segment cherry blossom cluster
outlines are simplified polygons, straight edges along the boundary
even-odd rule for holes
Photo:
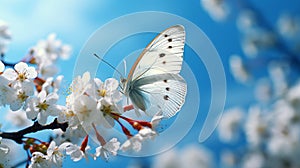
[[[62,167],[64,158],[68,156],[75,162],[84,158],[87,159],[91,158],[95,160],[98,158],[108,160],[110,156],[116,156],[119,150],[125,151],[130,150],[139,151],[142,147],[142,143],[157,136],[155,129],[163,117],[160,111],[147,121],[134,119],[127,117],[123,114],[131,110],[135,110],[132,105],[123,104],[123,95],[119,90],[119,84],[118,80],[111,78],[102,81],[98,78],[91,78],[89,71],[75,78],[66,92],[69,92],[65,100],[65,104],[59,103],[61,85],[63,81],[63,76],[57,74],[58,70],[56,63],[58,59],[67,59],[71,53],[71,47],[63,43],[57,39],[55,34],[50,34],[46,40],[39,41],[35,46],[31,47],[27,55],[17,63],[9,63],[5,61],[5,54],[10,37],[10,33],[7,26],[4,22],[0,22],[0,48],[2,55],[0,63],[0,106],[7,107],[10,109],[9,116],[10,120],[19,126],[29,125],[34,121],[33,125],[21,130],[18,132],[6,132],[1,129],[0,137],[12,140],[22,145],[27,154],[26,162],[28,167],[32,168],[39,167]],[[34,137],[27,137],[27,133],[32,133],[46,129],[59,129],[63,130],[53,132],[52,141],[43,141]],[[10,150],[8,146],[0,142],[0,167],[11,167],[12,163],[7,156]],[[108,131],[111,129],[118,129],[123,133],[127,140],[122,143],[115,137],[109,139],[102,134],[103,130]],[[88,144],[92,140],[99,145],[93,148]],[[14,113],[19,113],[19,115],[14,115]]]

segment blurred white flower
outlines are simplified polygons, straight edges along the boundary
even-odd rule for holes
[[[152,168],[182,168],[181,166],[181,162],[179,154],[178,156],[178,151],[176,149],[173,149],[169,150],[156,156],[154,160],[154,163],[152,164]]]
[[[268,70],[269,70],[270,77],[273,83],[274,87],[274,92],[275,96],[280,96],[284,94],[287,91],[288,87],[286,76],[286,74],[288,70],[288,65],[285,64],[281,62],[282,63],[270,63]]]
[[[238,160],[237,156],[234,155],[234,153],[228,150],[225,150],[221,152],[221,163],[222,167],[229,168],[233,168],[238,164]]]
[[[300,84],[298,81],[293,87],[289,88],[287,95],[287,101],[290,102],[291,106],[295,109],[296,113],[297,111],[299,116],[300,114]]]
[[[299,158],[295,157],[300,155],[300,128],[299,117],[299,112],[295,111],[295,109],[290,104],[290,103],[285,100],[281,100],[277,101],[273,108],[274,108],[274,117],[272,121],[273,124],[271,128],[271,135],[269,140],[267,144],[267,148],[271,155],[278,157],[287,158],[294,161],[291,162],[297,162]]]
[[[297,35],[300,35],[300,19],[295,16],[289,15],[291,14],[284,13],[282,14],[281,14],[277,22],[277,26],[280,33],[284,36],[288,38],[293,38]]]
[[[271,32],[265,31],[266,30],[254,29],[256,30],[252,30],[244,34],[244,35],[242,43],[242,48],[247,57],[254,57],[260,53],[258,52],[265,50],[269,48],[275,44],[276,40],[274,36]]]
[[[58,73],[59,70],[55,64],[51,64],[47,62],[44,62],[40,64],[39,63],[38,72],[42,77],[46,78],[51,77]]]
[[[226,1],[222,0],[201,0],[201,3],[203,7],[215,21],[221,21],[225,20],[229,13],[229,8],[227,4],[226,5]]]
[[[263,155],[263,154],[258,152],[254,152],[252,153],[248,153],[245,157],[242,164],[242,168],[263,168],[267,167],[265,165],[265,160],[266,160]]]
[[[260,108],[256,106],[252,106],[254,107],[250,107],[245,125],[245,133],[248,141],[251,146],[252,144],[255,148],[256,147],[264,142],[266,142],[268,134],[268,129],[269,127],[267,119],[263,116],[263,115]]]
[[[265,103],[269,101],[272,97],[273,95],[272,86],[271,88],[271,83],[268,78],[264,78],[259,80],[258,81],[255,88],[255,96],[257,100]]]
[[[18,127],[25,127],[30,125],[31,123],[28,119],[26,115],[26,112],[22,110],[14,111],[16,112],[9,110],[6,115],[5,118],[8,121],[12,124]]]
[[[68,45],[62,44],[62,42],[61,41],[56,39],[56,34],[53,33],[48,36],[47,40],[42,40],[38,42],[36,46],[33,47],[33,54],[34,62],[37,63],[38,67],[39,74],[45,77],[50,77],[54,75],[58,72],[58,68],[56,67],[55,62],[60,58],[64,59],[68,59],[71,54],[71,47]]]
[[[56,39],[56,34],[52,33],[53,34],[49,34],[47,40],[43,40],[39,41],[35,47],[33,47],[34,50],[36,54],[34,55],[36,59],[37,62],[40,63],[46,60],[56,61],[58,58],[67,59],[68,59],[71,53],[71,47],[68,45],[62,44],[62,42],[61,41]]]
[[[7,50],[7,45],[9,44],[11,37],[11,33],[8,26],[4,21],[0,20],[0,54],[3,53],[5,53]]]
[[[181,167],[198,168],[210,168],[214,167],[214,159],[210,151],[209,151],[203,147],[199,147],[198,145],[191,145],[187,146],[181,151],[179,155],[180,155],[181,163]]]
[[[247,69],[243,63],[240,57],[241,56],[236,55],[232,55],[229,59],[229,63],[231,72],[235,79],[238,81],[242,82],[242,83],[247,81],[250,77],[250,75]]]
[[[152,165],[153,168],[180,168],[184,167],[193,168],[210,168],[214,167],[213,159],[214,159],[210,151],[201,146],[195,145],[196,144],[192,144],[187,146],[180,150],[174,149],[176,148],[167,151],[156,156]]]
[[[272,136],[267,144],[268,150],[269,151],[271,155],[283,158],[287,158],[295,160],[299,160],[300,150],[300,140],[299,142],[300,136],[300,126],[295,126],[297,127],[289,127],[284,128],[280,127],[275,127],[272,132]]]
[[[286,127],[294,123],[294,119],[297,118],[299,112],[296,112],[294,108],[291,106],[289,102],[288,102],[284,99],[280,99],[274,104],[273,109],[273,116],[274,114],[273,121],[275,126],[278,127]],[[273,126],[272,128],[274,128]]]
[[[257,20],[254,12],[250,10],[244,10],[240,12],[237,19],[237,27],[238,27],[240,31],[245,32],[250,31],[257,27]]]
[[[229,142],[234,140],[238,138],[241,130],[242,124],[244,117],[244,113],[241,109],[237,108],[233,108],[224,112],[218,127],[218,131],[220,139],[225,142]]]
[[[109,155],[117,156],[115,155],[117,155],[117,151],[118,151],[120,147],[120,142],[115,138],[113,138],[103,146],[100,146],[96,148],[96,154],[95,152],[96,157],[100,157],[99,156],[103,159],[107,161],[109,159]]]

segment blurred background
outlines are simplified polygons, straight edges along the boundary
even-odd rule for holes
[[[205,67],[202,63],[189,66],[197,77],[201,98],[200,108],[197,119],[189,133],[172,149],[160,155],[144,158],[119,156],[112,158],[107,162],[102,160],[73,162],[67,158],[64,167],[82,167],[86,166],[99,167],[128,167],[132,168],[165,167],[244,167],[248,168],[271,167],[300,167],[300,162],[298,158],[300,154],[300,85],[299,81],[300,63],[300,2],[296,0],[285,1],[281,0],[266,1],[252,0],[236,0],[232,1],[216,0],[198,0],[182,1],[178,0],[150,1],[131,0],[127,1],[107,0],[73,1],[69,0],[35,1],[31,0],[25,1],[18,0],[12,1],[0,0],[0,19],[6,22],[10,29],[12,37],[8,46],[5,50],[5,57],[7,61],[16,62],[28,53],[30,47],[34,46],[40,39],[45,39],[51,33],[55,33],[63,42],[72,46],[72,55],[69,60],[59,61],[60,73],[65,76],[66,87],[72,80],[74,66],[81,49],[92,34],[100,27],[114,19],[130,13],[146,11],[161,11],[178,15],[196,24],[208,37],[217,49],[223,64],[226,76],[227,86],[227,92],[225,110],[218,127],[210,137],[203,143],[198,143],[198,137],[208,110],[211,96],[209,92],[210,83]],[[123,58],[128,52],[145,47],[157,34],[146,34],[146,36],[126,39],[121,43],[110,54]],[[100,76],[103,80],[112,75],[108,66],[109,71],[103,70]],[[195,54],[187,49],[184,56]],[[1,115],[1,122],[5,120],[5,115]],[[192,64],[190,59],[185,61]]]

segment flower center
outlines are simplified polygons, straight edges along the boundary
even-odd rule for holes
[[[112,105],[105,106],[104,104],[101,109],[101,110],[104,114],[104,116],[108,114],[108,115],[111,114],[112,111],[111,106]]]
[[[28,97],[25,93],[26,92],[19,92],[18,97],[18,99],[22,101],[22,102],[26,100]]]
[[[26,79],[25,73],[19,73],[18,75],[18,79],[22,82]]]
[[[45,102],[47,101],[42,102],[44,103],[39,103],[36,107],[40,109],[40,111],[43,111],[41,110],[46,111],[49,106],[50,105]]]
[[[98,95],[102,97],[105,97],[106,93],[106,90],[104,89],[98,89],[100,90],[96,90],[98,91]]]

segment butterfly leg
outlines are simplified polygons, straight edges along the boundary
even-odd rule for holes
[[[131,103],[131,105],[127,105],[123,107],[123,110],[124,112],[129,111],[135,108],[134,107]]]

